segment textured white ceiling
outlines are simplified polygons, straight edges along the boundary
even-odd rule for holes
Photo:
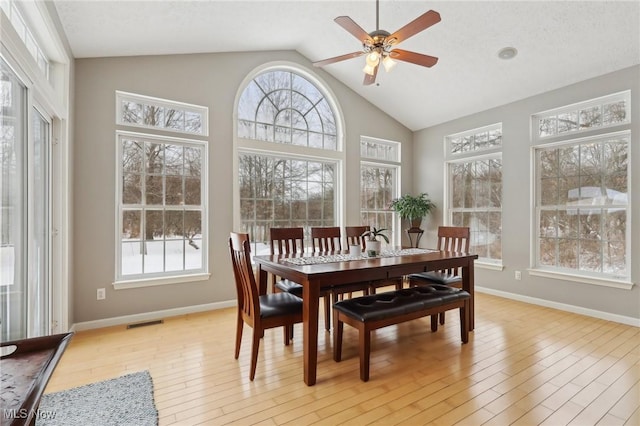
[[[429,9],[441,13],[442,21],[400,44],[401,48],[439,57],[439,61],[432,69],[401,62],[390,74],[381,69],[375,86],[362,86],[364,58],[357,58],[326,66],[325,70],[413,131],[640,63],[640,1],[469,1],[436,1],[380,0],[380,28],[393,32]],[[332,21],[336,16],[349,15],[368,32],[375,30],[375,0],[346,1],[316,0],[277,1],[226,1],[222,0],[176,1],[153,0],[135,1],[54,0],[74,55],[79,58],[113,56],[293,49],[313,61],[360,50],[359,41]],[[506,61],[497,58],[497,51],[506,46],[513,46],[520,52],[514,60]]]

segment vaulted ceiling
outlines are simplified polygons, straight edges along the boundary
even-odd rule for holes
[[[442,21],[403,42],[400,48],[439,57],[438,63],[430,69],[401,61],[389,74],[381,68],[375,85],[363,86],[364,56],[323,67],[326,71],[412,130],[417,130],[640,63],[640,1],[434,1],[380,0],[380,29],[393,32],[430,9],[440,12]],[[341,1],[319,0],[274,1],[237,1],[221,0],[179,1],[153,0],[137,1],[53,0],[75,57],[80,58],[116,56],[271,50],[296,50],[312,62],[362,49],[360,42],[332,20],[346,14],[368,32],[376,29],[375,0]],[[499,59],[498,52],[505,47],[515,47],[519,53],[511,60]]]

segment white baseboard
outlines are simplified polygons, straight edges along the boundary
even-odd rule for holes
[[[640,327],[640,319],[610,313],[581,307],[527,296],[476,286],[475,291],[514,300],[569,312],[606,320],[628,325],[638,327]]]
[[[91,321],[76,323],[75,322],[69,331],[81,331],[99,328],[157,320],[169,317],[214,310],[236,306],[237,304],[236,300],[227,301],[177,308],[164,310],[109,318]]]
[[[76,323],[71,327],[70,331],[81,331],[112,326],[128,324],[161,319],[169,317],[201,312],[236,306],[237,304],[235,300],[227,301],[151,312],[84,322]],[[640,327],[640,319],[575,306],[546,300],[478,286],[474,288],[478,292],[537,305],[597,318],[637,327]]]

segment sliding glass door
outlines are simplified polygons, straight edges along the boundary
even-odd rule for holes
[[[0,218],[0,337],[2,341],[49,334],[50,330],[50,228],[50,120],[29,105],[27,88],[4,60],[0,58]]]

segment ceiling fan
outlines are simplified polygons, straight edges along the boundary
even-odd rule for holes
[[[438,58],[418,53],[394,48],[397,44],[439,22],[441,18],[438,12],[430,10],[409,23],[392,34],[384,30],[379,29],[379,0],[376,0],[376,30],[369,34],[348,16],[340,16],[334,19],[335,22],[361,41],[363,47],[362,51],[358,51],[312,63],[315,66],[320,67],[337,62],[361,56],[366,55],[366,64],[363,70],[365,72],[364,85],[372,85],[375,81],[380,61],[388,73],[396,64],[395,60],[408,62],[427,67],[437,64]]]

